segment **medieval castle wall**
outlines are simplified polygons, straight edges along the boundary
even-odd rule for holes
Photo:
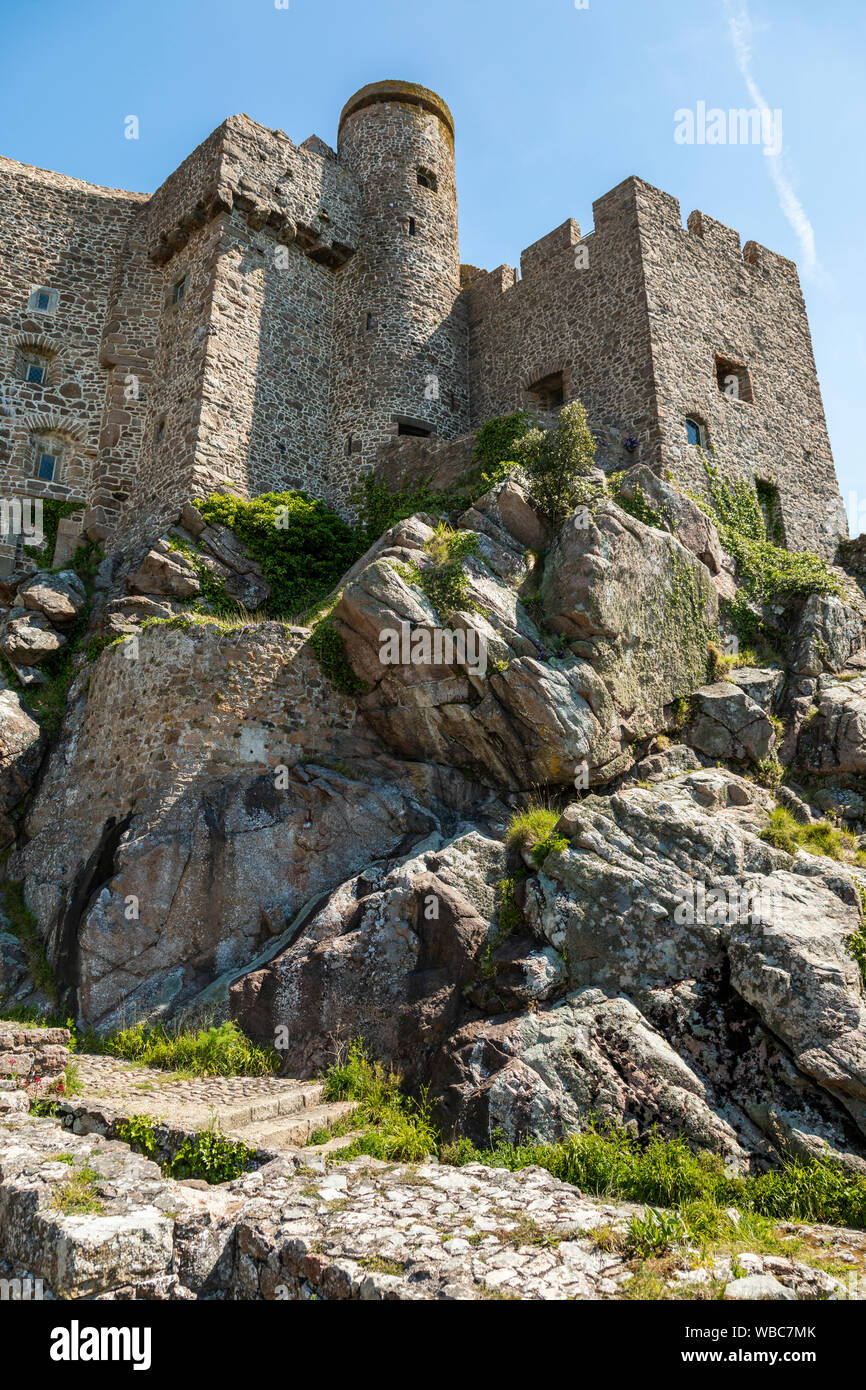
[[[605,469],[646,461],[700,487],[704,458],[777,489],[777,516],[788,544],[831,554],[845,529],[796,267],[699,212],[683,227],[677,200],[632,177],[594,203],[594,229],[584,237],[571,218],[521,254],[521,270],[460,268],[452,117],[437,94],[409,84],[383,81],[360,90],[342,110],[337,153],[314,136],[297,147],[284,133],[235,115],[212,133],[151,197],[103,188],[0,160],[0,230],[9,253],[0,272],[0,495],[50,496],[84,502],[87,533],[118,545],[148,536],[188,497],[226,485],[246,494],[301,487],[345,511],[359,475],[393,454],[400,435],[429,432],[438,467],[447,440],[465,457],[465,436],[490,417],[526,405],[550,420],[564,401],[584,400]],[[701,434],[701,450],[687,440],[687,416]]]

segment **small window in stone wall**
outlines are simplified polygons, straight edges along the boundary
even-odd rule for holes
[[[685,421],[687,440],[689,444],[699,447],[704,447],[706,440],[706,430],[703,424],[698,420],[693,417],[687,417]]]
[[[47,452],[41,452],[38,459],[37,476],[40,480],[49,481],[53,481],[55,477],[56,468],[58,460],[57,455]]]
[[[537,381],[528,388],[529,401],[536,408],[546,412],[552,412],[561,408],[564,402],[564,381],[562,372],[557,372]]]
[[[419,422],[403,418],[397,418],[396,422],[398,435],[424,438],[431,437],[433,432],[431,428]]]
[[[36,287],[31,291],[28,302],[28,308],[32,311],[43,313],[53,313],[57,308],[59,297],[59,291],[45,287]]]
[[[377,326],[377,321],[375,317],[372,313],[366,313],[366,331],[370,332],[375,330]]]
[[[426,188],[434,192],[438,190],[438,180],[436,175],[428,169],[420,167],[417,170],[417,182],[419,186]]]
[[[157,448],[162,444],[165,436],[165,418],[160,418],[156,423],[154,433],[154,442]]]
[[[410,217],[408,220],[408,233],[411,237],[416,235],[416,222],[414,218]]]
[[[181,302],[185,296],[189,285],[189,276],[187,275],[175,283],[172,289],[171,300],[172,304],[177,304]]]
[[[745,364],[735,359],[716,355],[716,377],[719,391],[730,399],[753,403],[753,395],[749,371]]]
[[[50,360],[48,355],[28,350],[24,350],[19,353],[16,365],[16,373],[19,379],[30,384],[41,385],[47,383]]]

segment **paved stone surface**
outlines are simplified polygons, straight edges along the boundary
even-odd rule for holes
[[[635,1206],[592,1199],[536,1167],[513,1173],[476,1164],[457,1169],[431,1161],[409,1166],[361,1158],[342,1164],[288,1154],[217,1188],[167,1180],[153,1163],[98,1135],[75,1135],[54,1119],[13,1116],[0,1121],[0,1271],[5,1276],[43,1278],[48,1298],[427,1300],[514,1298],[535,1300],[625,1298],[642,1265],[605,1246],[625,1232]],[[717,1296],[735,1274],[775,1279],[787,1298],[861,1298],[865,1284],[859,1264],[849,1280],[839,1280],[798,1260],[741,1253],[736,1271],[725,1257],[706,1267],[685,1249],[667,1259],[662,1279],[670,1297]],[[93,1209],[80,1215],[61,1210],[69,1182],[84,1169]],[[822,1249],[825,1259],[847,1250],[862,1255],[862,1233],[835,1231]]]

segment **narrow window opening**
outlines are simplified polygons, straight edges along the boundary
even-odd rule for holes
[[[29,294],[28,309],[42,313],[53,313],[57,306],[59,295],[59,291],[45,287],[37,287]]]
[[[375,316],[371,313],[367,313],[366,318],[366,331],[372,331],[377,327]]]
[[[706,432],[701,422],[692,417],[687,417],[685,421],[687,438],[689,444],[697,447],[703,447],[706,439]]]
[[[408,233],[411,237],[416,235],[416,222],[414,218],[410,217],[408,220]]]
[[[734,359],[717,355],[715,361],[717,384],[720,392],[730,399],[753,403],[754,399],[749,371],[745,364]]]
[[[48,481],[52,481],[54,478],[57,460],[57,456],[49,453],[40,453],[37,472],[37,477],[42,480]]]
[[[553,412],[559,410],[564,403],[564,381],[562,372],[558,372],[541,379],[530,386],[528,392],[531,402],[536,408],[546,412]]]
[[[163,418],[157,421],[155,429],[155,443],[157,447],[161,445],[164,439],[165,431],[165,419]]]
[[[188,287],[189,276],[185,276],[173,285],[171,300],[174,305],[182,301],[187,291]]]
[[[398,435],[424,438],[431,437],[432,433],[432,428],[411,420],[405,419],[397,419],[397,431]]]

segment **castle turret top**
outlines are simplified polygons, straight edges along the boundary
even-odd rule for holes
[[[434,114],[441,119],[454,139],[454,121],[448,106],[441,97],[431,90],[416,84],[395,80],[389,80],[368,84],[355,93],[343,107],[340,118],[340,128],[349,116],[359,110],[372,104],[390,101],[416,105]]]

